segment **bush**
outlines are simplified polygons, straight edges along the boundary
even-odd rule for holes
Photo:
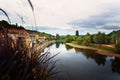
[[[69,35],[65,38],[65,42],[70,43],[74,40],[74,37],[70,35]]]
[[[115,46],[115,51],[118,53],[120,53],[120,41],[118,41],[118,42]]]
[[[36,38],[36,43],[39,44],[41,42],[37,39]]]
[[[76,40],[78,45],[79,43],[81,45],[83,42],[83,38],[79,37],[78,36]]]

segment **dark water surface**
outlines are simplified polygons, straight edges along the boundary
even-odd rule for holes
[[[50,48],[50,53],[51,51],[52,55],[56,55],[55,54],[60,52],[60,54],[55,57],[55,60],[59,60],[56,65],[57,65],[56,69],[62,72],[59,74],[63,79],[64,80],[120,80],[120,59],[113,57],[105,56],[98,54],[94,53],[94,51],[82,50],[73,48],[69,46],[67,46],[64,44],[57,43],[55,44],[54,44],[45,49],[45,51],[49,49],[47,48]]]

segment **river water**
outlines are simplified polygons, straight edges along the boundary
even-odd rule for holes
[[[82,50],[73,48],[69,46],[67,46],[64,44],[58,43],[54,43],[56,44],[53,44],[46,48],[45,49],[44,51],[48,50],[49,48],[52,55],[54,55],[58,53],[59,53],[54,59],[54,60],[58,60],[58,62],[56,64],[56,70],[60,71],[59,75],[62,79],[63,80],[120,80],[120,59],[113,57],[105,56],[98,54],[94,53],[93,51],[87,50]]]

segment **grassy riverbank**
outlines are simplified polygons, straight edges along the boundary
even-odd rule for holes
[[[66,45],[76,48],[82,49],[86,49],[96,51],[94,52],[102,55],[110,56],[114,56],[120,58],[120,54],[114,53],[116,52],[111,51],[101,48],[100,48],[93,46],[87,46],[79,45],[71,43],[66,43]],[[104,45],[104,47],[105,47],[105,46]],[[107,48],[107,47],[106,46],[106,48]]]

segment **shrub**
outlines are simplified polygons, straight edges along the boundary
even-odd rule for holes
[[[120,41],[118,41],[118,42],[115,46],[115,51],[118,53],[120,53]]]
[[[36,43],[39,44],[41,42],[37,39],[36,38]]]

